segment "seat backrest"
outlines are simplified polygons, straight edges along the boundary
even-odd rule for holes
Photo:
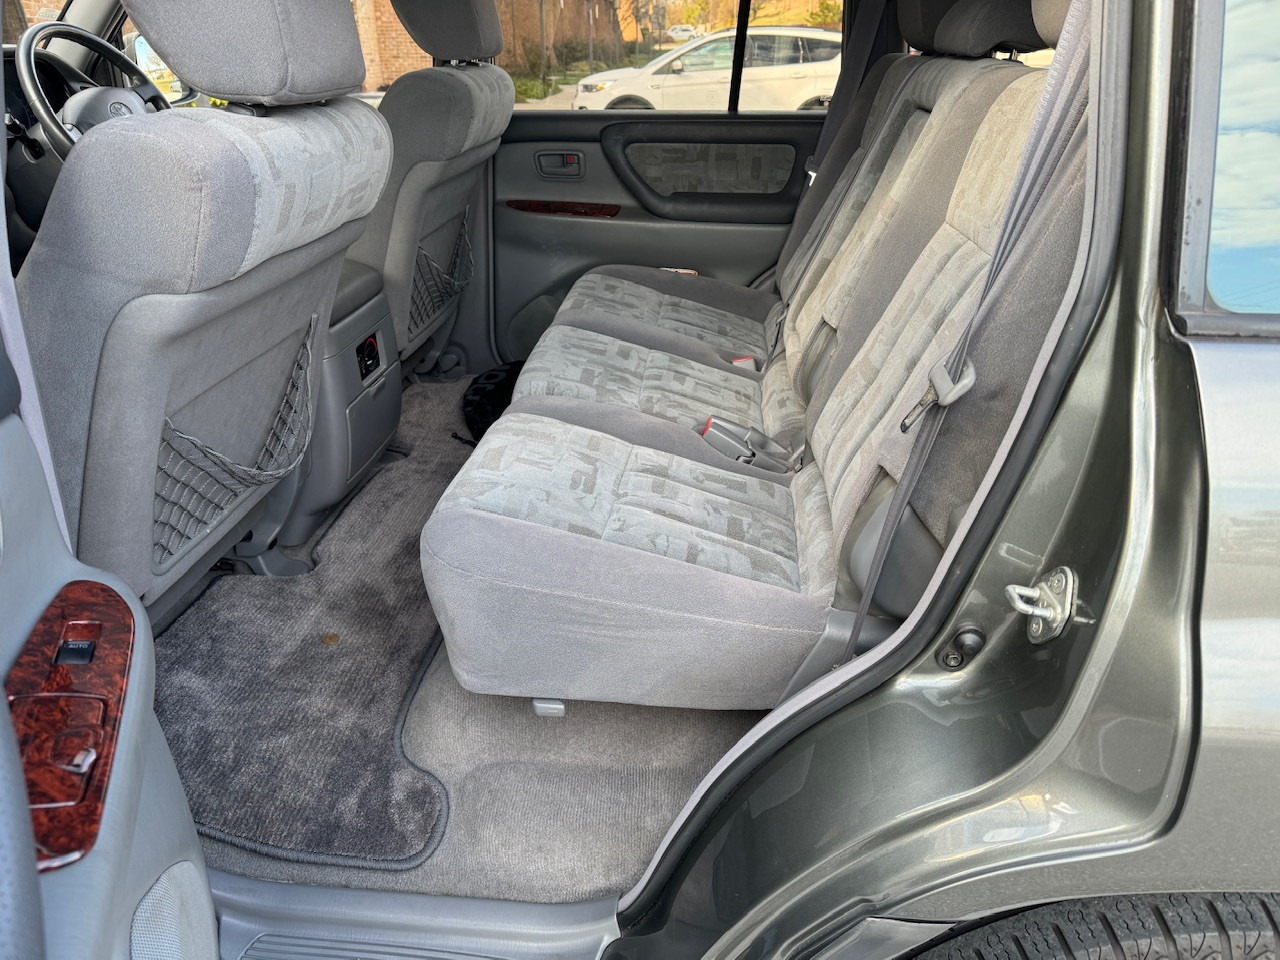
[[[306,448],[313,416],[311,361],[316,334],[329,314],[343,257],[381,191],[390,165],[390,135],[375,109],[348,96],[363,83],[363,61],[350,0],[217,0],[128,0],[125,8],[160,56],[194,89],[232,104],[230,109],[192,108],[114,119],[92,128],[71,152],[57,183],[38,237],[16,283],[73,546],[82,560],[118,574],[149,604],[221,551]]]
[[[807,429],[809,454],[827,489],[839,562],[857,586],[861,574],[847,533],[863,521],[871,529],[877,507],[874,491],[898,481],[911,448],[911,433],[900,425],[921,397],[932,366],[953,349],[979,302],[1026,143],[1045,88],[1046,71],[1013,66],[1003,71],[1009,80],[993,99],[975,82],[950,106],[943,124],[924,131],[918,141],[924,149],[910,158],[886,200],[895,215],[881,219],[844,268],[847,285],[812,300],[821,309],[817,326],[832,329],[830,361],[811,384]],[[977,386],[949,418],[928,475],[911,504],[921,533],[942,546],[958,513],[974,495],[1012,417],[1068,285],[1081,228],[1085,169],[1081,124],[1069,156],[1064,159],[992,293],[995,320],[975,342],[969,355],[979,372]],[[974,10],[989,10],[1006,0],[963,0],[940,27],[939,39],[962,47],[970,38]],[[1046,3],[1030,33],[1025,18],[1018,28],[1027,45],[1052,46],[1061,27]],[[836,602],[843,610],[858,600],[837,592]],[[918,594],[894,613],[906,615]],[[922,569],[921,590],[933,568]]]
[[[784,299],[792,302],[794,288],[802,275],[810,270],[807,262],[813,252],[811,231],[828,220],[831,205],[839,205],[850,170],[858,165],[860,155],[873,139],[876,125],[872,117],[877,102],[892,98],[907,81],[909,72],[920,63],[921,57],[891,52],[871,65],[843,112],[829,112],[824,122],[824,136],[828,125],[835,126],[825,157],[801,197],[788,235],[780,252],[777,267],[778,287]],[[907,45],[925,57],[938,53],[934,41],[938,25],[956,0],[899,0],[895,3],[899,33]]]
[[[472,273],[469,230],[482,212],[472,208],[483,164],[495,153],[514,107],[514,85],[505,70],[483,61],[497,56],[504,46],[495,0],[393,0],[394,8],[411,37],[434,58],[435,66],[399,77],[386,92],[379,109],[391,127],[395,155],[387,188],[372,214],[366,232],[352,249],[351,257],[382,271],[401,357],[409,357],[431,341],[422,362],[429,367],[444,346],[457,315],[460,296]]]

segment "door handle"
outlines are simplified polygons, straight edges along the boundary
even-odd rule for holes
[[[535,154],[535,164],[538,175],[545,179],[561,180],[565,179],[578,180],[584,177],[584,159],[582,151],[545,151]]]

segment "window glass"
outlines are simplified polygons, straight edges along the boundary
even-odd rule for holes
[[[498,6],[505,46],[496,63],[514,78],[517,110],[568,110],[637,109],[726,111],[728,103],[738,3],[734,0],[500,0]],[[832,91],[839,64],[843,0],[752,0],[749,37],[753,45],[747,66],[786,66],[791,70],[744,71],[740,109],[771,111],[819,108]],[[431,66],[431,59],[414,44],[397,19],[390,0],[352,0],[367,64],[363,96],[374,104],[399,76]],[[677,59],[681,70],[669,69]]]
[[[814,62],[829,61],[841,55],[841,42],[836,39],[815,39],[811,38],[806,41],[808,52],[808,59]]]
[[[785,66],[800,64],[803,58],[801,40],[798,36],[774,35],[766,34],[751,37],[751,58],[748,66],[759,67]],[[750,81],[744,78],[744,84]]]
[[[765,31],[759,28],[748,28],[753,54],[749,67],[786,67],[790,69],[769,70],[749,69],[744,71],[740,100],[741,111],[784,111],[825,109],[835,89],[841,63],[841,35],[838,24],[833,30],[823,27],[782,27]],[[810,51],[820,51],[822,56],[816,57]]]
[[[1220,97],[1207,278],[1208,289],[1218,305],[1233,312],[1280,314],[1280,95],[1280,23],[1275,0],[1226,0]]]
[[[674,71],[677,64],[682,66],[683,72],[689,73],[713,70],[728,70],[732,68],[735,43],[731,37],[695,45],[672,62],[670,69]]]

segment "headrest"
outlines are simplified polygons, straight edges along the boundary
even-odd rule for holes
[[[124,7],[148,42],[178,77],[199,92],[232,102],[272,106],[323,101],[359,90],[364,80],[364,63],[351,0],[170,0],[124,0]]]
[[[935,52],[935,35],[941,21],[957,0],[898,0],[897,5],[899,31],[906,42],[913,48],[930,54]]]
[[[1042,49],[1051,45],[1039,32],[1032,11],[1032,0],[959,0],[942,19],[935,34],[935,52],[968,57],[982,57],[995,50],[1026,52]]]
[[[482,60],[495,57],[503,50],[502,28],[495,0],[392,0],[392,5],[401,22],[414,41],[436,60]]]
[[[1070,0],[1032,0],[1032,9],[1036,27],[1040,35],[1048,46],[1057,47],[1070,5]]]

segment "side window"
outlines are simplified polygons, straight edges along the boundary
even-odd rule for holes
[[[734,49],[734,42],[730,37],[696,45],[668,65],[668,71],[690,73],[714,70],[728,70],[732,68]]]
[[[833,60],[841,55],[841,42],[835,39],[808,38],[806,42],[809,62],[823,62]]]
[[[802,40],[796,36],[766,34],[751,38],[751,58],[748,65],[755,67],[774,67],[800,64],[803,60]]]
[[[1226,0],[1222,45],[1222,65],[1218,112],[1206,283],[1213,306],[1232,313],[1280,315],[1280,109],[1274,92],[1280,89],[1280,22],[1274,3],[1267,0]]]
[[[517,110],[576,110],[641,109],[720,112],[728,110],[739,0],[501,0],[498,5],[505,46],[495,62],[513,77]],[[793,110],[819,107],[833,90],[840,60],[843,0],[750,0],[747,61],[742,76],[740,110]],[[432,67],[432,60],[415,45],[397,18],[390,0],[352,0],[367,67],[363,97],[376,104],[394,81],[408,72]],[[766,66],[783,68],[772,71],[748,69]]]
[[[773,67],[782,69],[749,69],[744,71],[739,108],[744,111],[824,110],[834,92],[840,69],[842,38],[839,28],[813,27],[782,28],[769,29],[749,28],[748,35],[754,52],[748,67]],[[814,51],[821,51],[821,57],[814,57]]]

